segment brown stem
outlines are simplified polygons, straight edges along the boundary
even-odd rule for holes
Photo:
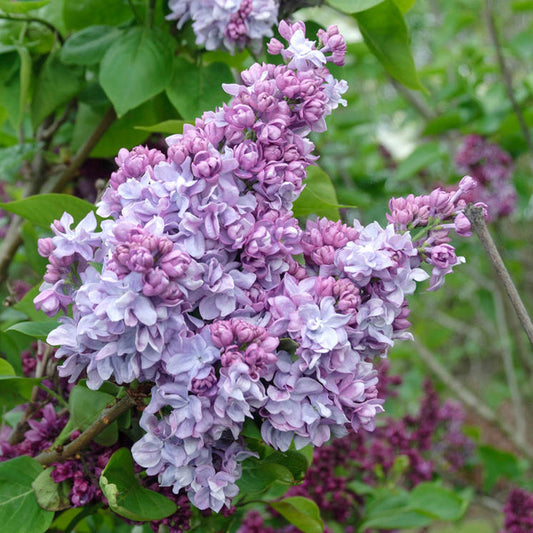
[[[497,427],[514,445],[519,450],[529,459],[533,459],[533,447],[528,443],[520,439],[513,427],[509,426],[506,422],[484,403],[449,372],[427,348],[419,343],[417,343],[418,353],[422,359],[437,376],[450,390],[454,392],[458,399],[475,413],[486,421]]]
[[[59,192],[70,182],[97,144],[116,118],[116,113],[111,106],[102,118],[90,136],[71,160],[68,166],[55,180],[51,180],[44,185],[42,193],[53,192]]]
[[[403,99],[407,101],[422,117],[428,121],[434,119],[437,115],[415,94],[406,87],[391,76],[387,75],[388,80],[394,87]]]
[[[533,152],[533,144],[528,127],[521,109],[514,95],[511,74],[503,55],[502,48],[491,4],[491,0],[485,0],[485,10],[487,19],[489,34],[496,53],[499,68],[507,96],[511,104],[516,117],[527,145],[530,152]]]
[[[24,434],[28,428],[28,422],[36,412],[40,409],[41,405],[37,400],[37,396],[39,391],[39,386],[34,386],[32,392],[31,398],[21,419],[19,420],[9,438],[9,443],[13,445],[17,444],[24,439]],[[37,362],[35,377],[38,378],[49,375],[47,371],[48,364],[53,352],[53,347],[47,346],[44,351],[42,359]]]
[[[492,238],[485,222],[482,208],[470,204],[465,208],[464,212],[481,242],[495,270],[497,275],[503,286],[523,328],[532,346],[533,346],[533,323],[511,278]]]
[[[96,421],[73,441],[64,447],[58,447],[55,449],[42,453],[34,458],[45,467],[55,462],[61,462],[83,450],[91,441],[121,415],[126,412],[136,404],[135,400],[127,394],[112,406],[104,410]]]

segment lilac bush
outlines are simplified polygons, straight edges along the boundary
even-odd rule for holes
[[[232,101],[185,126],[182,134],[169,137],[167,153],[143,147],[118,152],[118,167],[98,205],[97,215],[105,218],[99,228],[92,212],[75,227],[68,212],[52,225],[54,237],[40,240],[39,252],[50,261],[35,305],[52,317],[63,310],[59,326],[48,335],[48,343],[58,347],[59,375],[73,383],[86,375],[88,388],[97,389],[110,380],[120,385],[143,381],[153,385],[150,399],[139,420],[144,436],[131,447],[135,462],[176,494],[185,491],[196,508],[219,511],[237,495],[243,460],[256,454],[246,447],[241,433],[246,419],[257,422],[264,442],[281,451],[311,445],[320,446],[351,431],[375,429],[375,416],[383,410],[373,358],[384,357],[397,339],[409,339],[407,298],[428,275],[421,267],[426,263],[432,268],[430,290],[440,287],[446,274],[465,259],[456,256],[448,234],[452,229],[462,236],[470,235],[462,195],[474,185],[473,178],[464,178],[456,192],[434,191],[427,196],[392,199],[388,225],[333,222],[323,218],[309,221],[303,230],[291,210],[305,184],[306,168],[316,161],[309,132],[326,130],[325,119],[343,100],[347,85],[331,76],[326,64],[343,65],[346,46],[335,25],[318,32],[318,46],[305,37],[305,24],[280,22],[279,31],[288,46],[273,38],[267,47],[271,54],[281,54],[285,64],[256,63],[241,74],[242,83],[224,86]]]

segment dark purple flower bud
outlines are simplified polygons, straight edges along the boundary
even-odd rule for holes
[[[270,55],[279,55],[284,48],[285,48],[283,44],[277,39],[273,38],[268,42],[267,46],[267,50]]]
[[[143,286],[142,291],[145,296],[156,296],[161,295],[165,292],[169,285],[170,281],[168,275],[161,269],[156,267],[149,272],[143,276]]]
[[[237,362],[241,362],[243,359],[242,354],[236,349],[231,349],[221,354],[221,363],[223,367],[228,367]]]
[[[454,223],[456,233],[461,236],[465,237],[469,237],[472,235],[471,228],[471,223],[463,212],[459,212],[455,218]]]
[[[457,263],[457,258],[454,247],[448,244],[441,244],[436,246],[431,249],[430,259],[430,263],[436,266],[441,269],[446,269],[453,266]]]
[[[162,257],[159,261],[159,266],[170,278],[177,277],[182,277],[186,273],[187,269],[191,262],[191,259],[189,255],[177,249]]]
[[[231,106],[224,105],[224,117],[227,122],[232,125],[238,128],[245,129],[250,128],[254,124],[256,119],[255,114],[253,110],[250,106],[242,104],[239,104]]]
[[[200,151],[195,156],[191,166],[193,174],[197,177],[209,180],[217,178],[222,166],[221,160],[218,152]]]
[[[230,321],[218,321],[213,323],[209,326],[210,330],[211,338],[215,346],[219,348],[224,348],[234,343],[234,336],[232,324]]]
[[[245,140],[234,148],[234,156],[239,165],[239,168],[247,171],[256,167],[261,157],[261,146],[250,140]]]
[[[238,345],[252,342],[260,333],[257,327],[243,320],[233,320],[233,326],[234,334]]]

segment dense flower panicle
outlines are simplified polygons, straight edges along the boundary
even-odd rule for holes
[[[511,491],[504,509],[505,518],[504,529],[499,533],[527,533],[533,530],[533,493],[517,488]]]
[[[511,156],[495,143],[491,143],[481,136],[475,135],[468,135],[464,139],[455,156],[455,163],[460,172],[466,173],[474,177],[478,183],[464,198],[467,202],[482,202],[487,205],[488,220],[492,221],[500,217],[507,216],[515,211],[517,203],[517,192],[512,181],[514,166]]]
[[[187,20],[192,20],[192,25],[196,38],[196,44],[205,46],[207,50],[225,49],[231,52],[250,46],[256,49],[261,47],[263,38],[272,36],[272,27],[277,23],[279,0],[169,0],[169,7],[172,13],[166,18],[178,21],[178,28],[182,27]]]
[[[98,214],[105,218],[98,233],[92,213],[73,229],[68,214],[53,224],[54,238],[41,240],[38,251],[51,262],[36,305],[51,315],[68,308],[72,311],[48,337],[48,343],[59,346],[55,356],[63,362],[58,373],[72,382],[85,375],[88,387],[96,389],[109,379],[121,384],[136,380],[153,382],[151,398],[139,422],[146,434],[131,448],[135,462],[176,494],[186,492],[196,508],[220,511],[237,493],[242,461],[254,454],[246,448],[241,432],[246,418],[258,421],[263,439],[279,450],[322,444],[351,430],[374,429],[376,415],[383,410],[372,358],[385,355],[396,339],[409,338],[406,298],[427,275],[419,266],[427,249],[418,250],[405,227],[334,223],[320,218],[301,230],[291,208],[304,186],[306,168],[316,160],[308,133],[325,130],[325,117],[343,101],[346,84],[332,78],[326,63],[342,64],[346,47],[335,26],[319,33],[319,45],[306,39],[304,23],[282,23],[279,31],[289,45],[273,39],[268,50],[281,55],[288,65],[255,64],[242,73],[242,83],[224,86],[232,98],[227,105],[205,114],[192,125],[184,125],[183,134],[168,137],[168,153],[138,147],[130,152],[122,150],[116,160],[119,167],[98,205]],[[436,192],[428,197],[425,224],[434,213],[454,214],[455,200]],[[449,266],[448,249],[435,250],[432,265],[444,272]],[[441,237],[432,247],[449,242]]]

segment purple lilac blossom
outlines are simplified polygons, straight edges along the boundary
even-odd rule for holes
[[[178,28],[182,27],[187,20],[192,20],[192,27],[196,37],[196,44],[205,46],[207,50],[225,49],[231,52],[242,49],[248,46],[257,49],[261,47],[263,38],[272,36],[272,27],[277,23],[279,4],[278,0],[169,0],[169,7],[172,13],[166,17],[170,20],[177,20]]]
[[[533,528],[533,494],[523,489],[515,488],[510,493],[503,510],[505,515],[504,529],[499,533],[529,533]]]
[[[477,135],[468,135],[464,139],[455,156],[455,163],[459,171],[470,175],[477,180],[477,185],[465,197],[466,202],[482,202],[487,205],[488,220],[493,221],[500,217],[508,216],[515,211],[517,203],[517,193],[512,180],[514,167],[511,156],[497,144],[488,142],[485,138]]]
[[[397,232],[407,232],[415,234],[413,245],[418,251],[417,257],[412,259],[420,264],[424,262],[432,266],[429,290],[436,290],[442,286],[445,275],[452,272],[453,267],[465,262],[464,257],[456,256],[454,247],[450,244],[450,230],[454,230],[460,236],[471,236],[471,230],[470,223],[463,212],[469,199],[469,195],[477,186],[477,182],[472,176],[465,176],[461,180],[456,190],[446,191],[438,187],[428,195],[415,196],[411,194],[404,198],[392,198],[389,203],[389,212],[387,218]],[[487,219],[487,206],[481,202],[475,205],[483,206],[485,216]]]
[[[346,84],[333,79],[326,64],[342,65],[346,47],[335,26],[318,33],[319,45],[306,39],[304,23],[281,23],[279,29],[288,46],[273,38],[268,51],[281,55],[288,65],[255,64],[241,74],[242,83],[224,86],[232,101],[185,126],[182,134],[169,137],[167,154],[142,147],[118,152],[117,168],[98,206],[97,214],[106,218],[96,232],[94,215],[89,215],[75,229],[67,213],[52,225],[55,237],[39,241],[39,250],[50,264],[36,304],[49,314],[70,310],[48,337],[48,343],[58,346],[59,375],[73,382],[87,376],[87,386],[95,390],[108,380],[121,384],[151,382],[151,398],[139,422],[146,434],[131,447],[134,461],[176,494],[184,491],[197,508],[222,511],[237,493],[242,461],[251,456],[240,433],[247,418],[258,424],[264,440],[277,449],[323,444],[352,430],[374,430],[376,415],[383,410],[373,358],[384,357],[397,339],[409,338],[407,297],[415,291],[416,283],[428,277],[420,267],[423,258],[430,257],[440,279],[458,261],[441,242],[424,240],[422,252],[412,241],[407,228],[373,223],[365,227],[355,220],[352,226],[321,219],[309,222],[303,231],[292,213],[292,206],[303,188],[307,167],[316,160],[308,133],[325,129],[325,119],[343,100]],[[429,196],[418,223],[427,225],[432,212],[455,213],[455,197],[438,191]],[[302,265],[294,259],[303,253]]]

